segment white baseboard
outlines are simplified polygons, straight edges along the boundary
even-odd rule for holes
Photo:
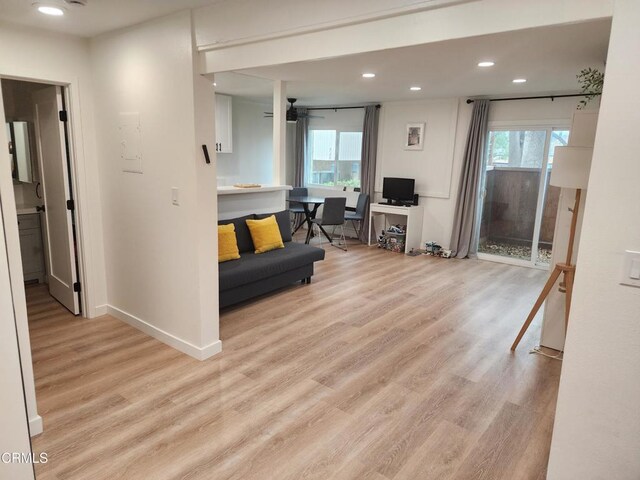
[[[218,340],[204,347],[198,347],[165,331],[154,326],[141,319],[130,314],[113,306],[107,305],[107,313],[112,316],[155,338],[160,341],[190,356],[199,360],[205,360],[222,351],[222,342]]]
[[[221,352],[222,350],[222,345],[221,340],[216,340],[216,341],[207,346],[200,349],[200,356],[197,358],[200,360],[205,360]]]
[[[42,433],[43,431],[43,421],[41,416],[40,415],[36,415],[35,417],[29,419],[29,425],[30,435],[33,437],[38,435]]]
[[[104,304],[105,305],[101,305],[94,307],[92,315],[88,318],[93,318],[101,316],[108,314],[108,305]]]

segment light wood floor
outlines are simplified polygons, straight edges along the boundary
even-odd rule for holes
[[[546,272],[479,261],[410,257],[356,245],[346,253],[327,246],[327,260],[319,263],[311,286],[299,285],[221,313],[222,354],[200,363],[108,316],[91,321],[73,318],[40,287],[29,289],[28,300],[39,412],[44,418],[45,432],[33,441],[35,453],[47,451],[50,463],[36,466],[38,479],[191,479],[286,479],[411,479],[545,479],[561,363],[528,353],[539,333],[532,328],[514,356],[508,349],[545,279]]]

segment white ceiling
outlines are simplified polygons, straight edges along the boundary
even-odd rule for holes
[[[90,37],[112,30],[128,26],[175,12],[204,5],[216,3],[223,0],[88,0],[87,7],[67,6],[66,14],[61,17],[53,17],[41,14],[32,5],[35,0],[0,0],[0,20],[11,23],[80,36]],[[38,0],[42,3],[49,4],[64,4],[64,0]]]
[[[264,79],[282,79],[287,81],[287,95],[298,98],[298,105],[344,105],[372,102],[442,97],[483,96],[514,96],[553,93],[574,93],[578,91],[576,74],[585,67],[604,68],[610,31],[610,19],[597,21],[496,34],[308,62],[302,62],[264,67],[216,75],[217,91],[263,101],[272,98],[272,82]],[[483,60],[492,60],[497,64],[490,68],[478,68],[477,63]],[[363,72],[374,72],[377,78],[369,80],[360,77]],[[527,84],[513,84],[512,80],[519,77],[527,78]],[[422,86],[421,92],[409,92],[410,85]]]

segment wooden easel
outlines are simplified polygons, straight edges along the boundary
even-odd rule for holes
[[[518,345],[531,323],[561,274],[564,274],[564,282],[566,290],[565,309],[565,336],[567,330],[572,296],[572,292],[576,267],[571,262],[573,252],[577,222],[580,201],[581,199],[581,189],[577,189],[576,193],[574,206],[572,210],[572,217],[568,249],[565,263],[557,263],[549,278],[543,288],[540,294],[511,347],[511,351],[515,351]]]

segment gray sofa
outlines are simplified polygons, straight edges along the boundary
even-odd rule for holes
[[[304,244],[297,243],[292,241],[289,210],[274,213],[278,224],[285,248],[275,250],[261,254],[255,254],[249,230],[246,224],[246,219],[258,219],[265,218],[272,214],[260,215],[250,215],[228,220],[220,220],[219,224],[234,223],[241,259],[224,262],[219,264],[219,299],[220,309],[289,285],[296,282],[310,283],[314,270],[314,261],[324,260],[325,250]]]

